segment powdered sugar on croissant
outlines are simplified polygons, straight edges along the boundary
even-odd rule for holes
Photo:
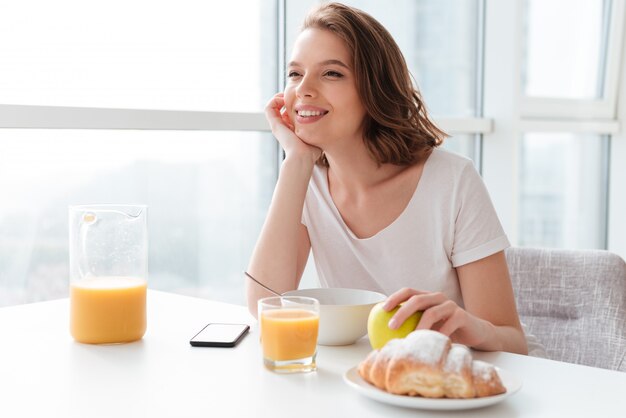
[[[430,330],[416,330],[403,339],[390,340],[383,348],[371,352],[359,366],[358,371],[362,378],[377,387],[393,394],[434,398],[468,398],[490,396],[506,392],[493,365],[479,361],[473,361],[470,350],[464,345],[452,344],[448,337],[438,332]]]

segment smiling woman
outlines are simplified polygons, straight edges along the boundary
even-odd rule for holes
[[[266,286],[282,293],[298,287],[309,252],[313,251],[320,282],[325,287],[364,288],[390,295],[383,307],[387,312],[402,304],[388,324],[394,330],[416,311],[424,311],[417,328],[430,328],[451,336],[452,340],[481,350],[528,351],[516,308],[503,249],[510,246],[482,181],[470,160],[439,149],[445,135],[429,118],[417,88],[413,84],[405,61],[394,39],[381,24],[363,11],[337,3],[326,3],[308,13],[302,30],[295,43],[287,72],[289,79],[283,93],[276,94],[266,106],[266,116],[285,154],[270,209],[247,270]],[[248,307],[256,315],[256,303],[266,290],[248,280]]]

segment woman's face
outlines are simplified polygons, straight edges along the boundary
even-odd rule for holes
[[[352,65],[352,57],[343,41],[330,31],[310,28],[303,31],[298,37],[294,46],[291,60],[287,68],[287,83],[284,94],[286,109],[295,128],[295,133],[303,140],[309,144],[317,146],[327,152],[337,146],[346,145],[346,141],[362,140],[362,123],[366,113],[357,92]]]

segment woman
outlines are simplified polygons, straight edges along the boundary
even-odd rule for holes
[[[374,19],[360,10],[330,2],[309,13],[294,47],[287,71],[288,80],[284,93],[276,94],[266,107],[266,117],[285,154],[269,212],[249,265],[249,273],[266,286],[280,293],[297,288],[311,248],[322,285],[333,287],[359,287],[390,294],[384,306],[388,311],[403,303],[388,325],[395,329],[417,310],[425,311],[417,329],[431,328],[450,336],[453,341],[478,349],[528,353],[525,338],[520,324],[503,249],[510,246],[480,177],[468,159],[437,149],[445,135],[429,119],[419,93],[413,85],[406,63],[392,36]],[[269,295],[267,290],[248,279],[247,292],[249,309],[256,314],[256,300]]]

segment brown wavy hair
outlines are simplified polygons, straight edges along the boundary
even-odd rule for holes
[[[447,134],[436,126],[430,119],[420,93],[409,71],[402,52],[389,32],[375,19],[361,10],[338,3],[325,3],[310,12],[305,19],[302,30],[310,28],[327,30],[335,34],[345,42],[353,58],[352,64],[358,93],[366,111],[366,116],[363,124],[364,140],[368,150],[379,164],[411,165],[419,162],[428,156],[434,148],[440,145]],[[318,163],[329,165],[323,154]]]

